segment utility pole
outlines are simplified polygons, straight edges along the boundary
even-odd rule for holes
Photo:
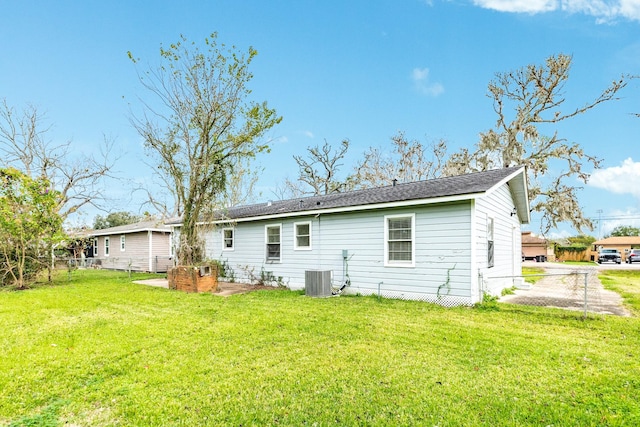
[[[600,240],[602,238],[601,233],[601,215],[603,211],[602,209],[598,209],[597,211],[598,215],[598,240]]]

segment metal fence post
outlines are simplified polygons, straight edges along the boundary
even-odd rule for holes
[[[585,272],[584,275],[584,316],[585,320],[587,316],[588,302],[588,288],[587,290],[588,282],[588,274],[590,273]]]

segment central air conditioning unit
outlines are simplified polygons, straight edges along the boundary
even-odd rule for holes
[[[331,270],[307,270],[305,273],[305,295],[313,297],[328,297],[332,295],[331,282]]]

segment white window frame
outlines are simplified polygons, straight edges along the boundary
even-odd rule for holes
[[[487,219],[487,267],[491,268],[495,266],[495,220],[493,216],[488,216]]]
[[[303,221],[301,222],[296,222],[293,224],[294,232],[294,250],[312,250],[312,221]],[[298,241],[298,237],[304,237],[298,234],[298,226],[302,225],[308,225],[308,235],[309,242],[307,246],[300,246]]]
[[[235,229],[232,227],[226,227],[221,230],[222,244],[222,250],[225,251],[233,251],[235,247]],[[226,233],[230,231],[231,232],[231,236],[230,238],[231,242],[231,246],[227,248],[226,241],[229,239],[226,237]]]
[[[105,237],[104,240],[104,256],[107,257],[109,256],[110,246],[110,239],[109,237]]]
[[[93,256],[96,257],[98,256],[98,249],[99,241],[98,237],[95,237],[93,243]]]
[[[404,267],[408,268],[415,267],[415,249],[416,245],[415,236],[415,213],[409,213],[405,214],[384,215],[384,267]],[[389,219],[410,218],[411,222],[411,261],[389,260]]]
[[[271,224],[269,225],[265,225],[265,263],[278,263],[282,262],[282,224]],[[269,254],[268,245],[274,243],[269,243],[268,238],[269,237],[268,230],[272,228],[276,228],[277,227],[279,231],[279,243],[278,241],[279,249],[279,258],[269,258]]]
[[[121,235],[120,238],[120,250],[121,252],[125,252],[126,242],[126,235]]]

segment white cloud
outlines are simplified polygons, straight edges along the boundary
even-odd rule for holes
[[[304,131],[303,134],[309,138],[314,138],[314,134],[310,131],[306,130],[308,131]]]
[[[570,13],[579,13],[594,16],[597,23],[602,23],[614,21],[621,18],[631,20],[640,21],[640,0],[472,0],[473,4],[477,6],[502,12],[521,13],[527,13],[534,14],[561,10]]]
[[[599,188],[619,194],[630,194],[640,199],[640,185],[636,185],[640,180],[640,162],[634,162],[632,158],[628,158],[619,166],[605,168],[594,171],[589,180],[588,185]]]
[[[558,9],[558,0],[473,0],[474,4],[483,8],[496,10],[503,12],[530,13],[536,13],[552,11]]]
[[[640,20],[640,0],[621,0],[619,8],[619,14],[624,17],[628,19],[635,20]]]
[[[429,80],[429,74],[430,70],[427,68],[415,68],[412,72],[412,79],[414,83],[417,90],[422,93],[429,96],[436,97],[444,92],[444,86],[439,83],[431,83]]]

